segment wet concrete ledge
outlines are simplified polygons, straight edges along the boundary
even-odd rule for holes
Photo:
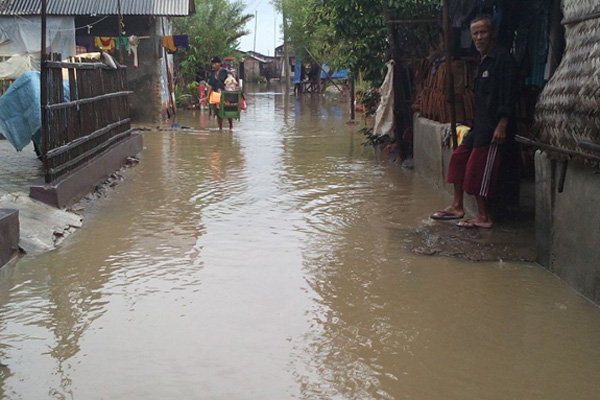
[[[45,184],[43,180],[35,182],[30,188],[30,197],[43,202],[49,205],[59,208],[63,208],[69,205],[91,191],[101,182],[122,166],[128,158],[137,155],[143,148],[143,140],[142,135],[138,133],[134,133],[128,138],[111,147],[101,155],[83,167],[56,182],[49,184]]]
[[[0,267],[2,266],[12,259],[17,253],[19,249],[18,247],[20,231],[19,224],[19,214],[18,210],[4,209],[0,209]]]

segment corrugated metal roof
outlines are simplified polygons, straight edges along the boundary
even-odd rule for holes
[[[194,0],[121,0],[122,14],[127,15],[168,16],[186,16],[195,13],[195,9]],[[118,15],[118,0],[48,0],[48,15],[66,15],[70,16],[85,15]],[[41,12],[41,4],[40,0],[0,0],[0,15],[39,15]]]

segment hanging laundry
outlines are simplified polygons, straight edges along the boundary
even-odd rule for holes
[[[175,52],[177,50],[177,46],[176,48],[173,38],[173,36],[163,36],[162,39],[162,46],[166,49],[171,52]]]
[[[133,65],[135,69],[138,69],[138,48],[140,41],[140,40],[137,36],[133,35],[128,38],[128,42],[129,48],[128,54],[134,56],[134,60]]]
[[[126,37],[121,37],[119,42],[119,38],[117,37],[114,38],[116,45],[115,49],[118,50],[120,50],[121,45],[122,45],[125,51],[129,53],[130,50],[129,45],[129,39]]]
[[[184,47],[186,50],[189,49],[189,44],[188,35],[174,35],[173,38],[174,45],[177,47]]]
[[[105,51],[109,53],[113,53],[116,45],[115,40],[111,37],[101,37],[97,36],[99,37],[95,37],[95,46],[101,50]]]

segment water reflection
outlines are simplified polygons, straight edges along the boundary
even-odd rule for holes
[[[0,270],[0,361],[10,366],[0,371],[0,399],[62,398],[277,399],[525,398],[530,399],[596,398],[600,385],[597,375],[600,357],[600,313],[554,278],[534,266],[514,264],[478,264],[412,255],[403,245],[408,233],[447,199],[414,174],[376,161],[371,150],[360,146],[355,127],[347,126],[343,103],[321,96],[285,97],[273,87],[266,92],[247,95],[249,107],[233,132],[215,130],[217,123],[203,112],[181,112],[178,122],[193,130],[146,132],[141,164],[127,171],[127,179],[104,200],[87,208],[85,226],[57,251],[35,258],[27,258]]]

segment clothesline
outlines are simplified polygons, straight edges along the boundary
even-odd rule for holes
[[[100,36],[76,36],[76,42],[77,46],[85,47],[86,52],[92,52],[96,49],[112,54],[117,50],[123,48],[126,52],[134,57],[134,68],[138,69],[138,46],[141,39],[154,39],[157,45],[161,45],[170,53],[176,52],[178,47],[182,47],[189,48],[188,35],[162,36],[138,36],[132,35],[128,37]]]
[[[78,27],[73,28],[75,30],[88,29],[108,18],[109,17],[104,17],[95,22]],[[39,26],[41,30],[41,22],[35,21],[30,20],[24,17],[19,15],[14,15],[18,18],[29,24]],[[48,30],[54,32],[69,32],[74,30],[70,28],[66,29],[56,29],[49,27],[48,26]]]

